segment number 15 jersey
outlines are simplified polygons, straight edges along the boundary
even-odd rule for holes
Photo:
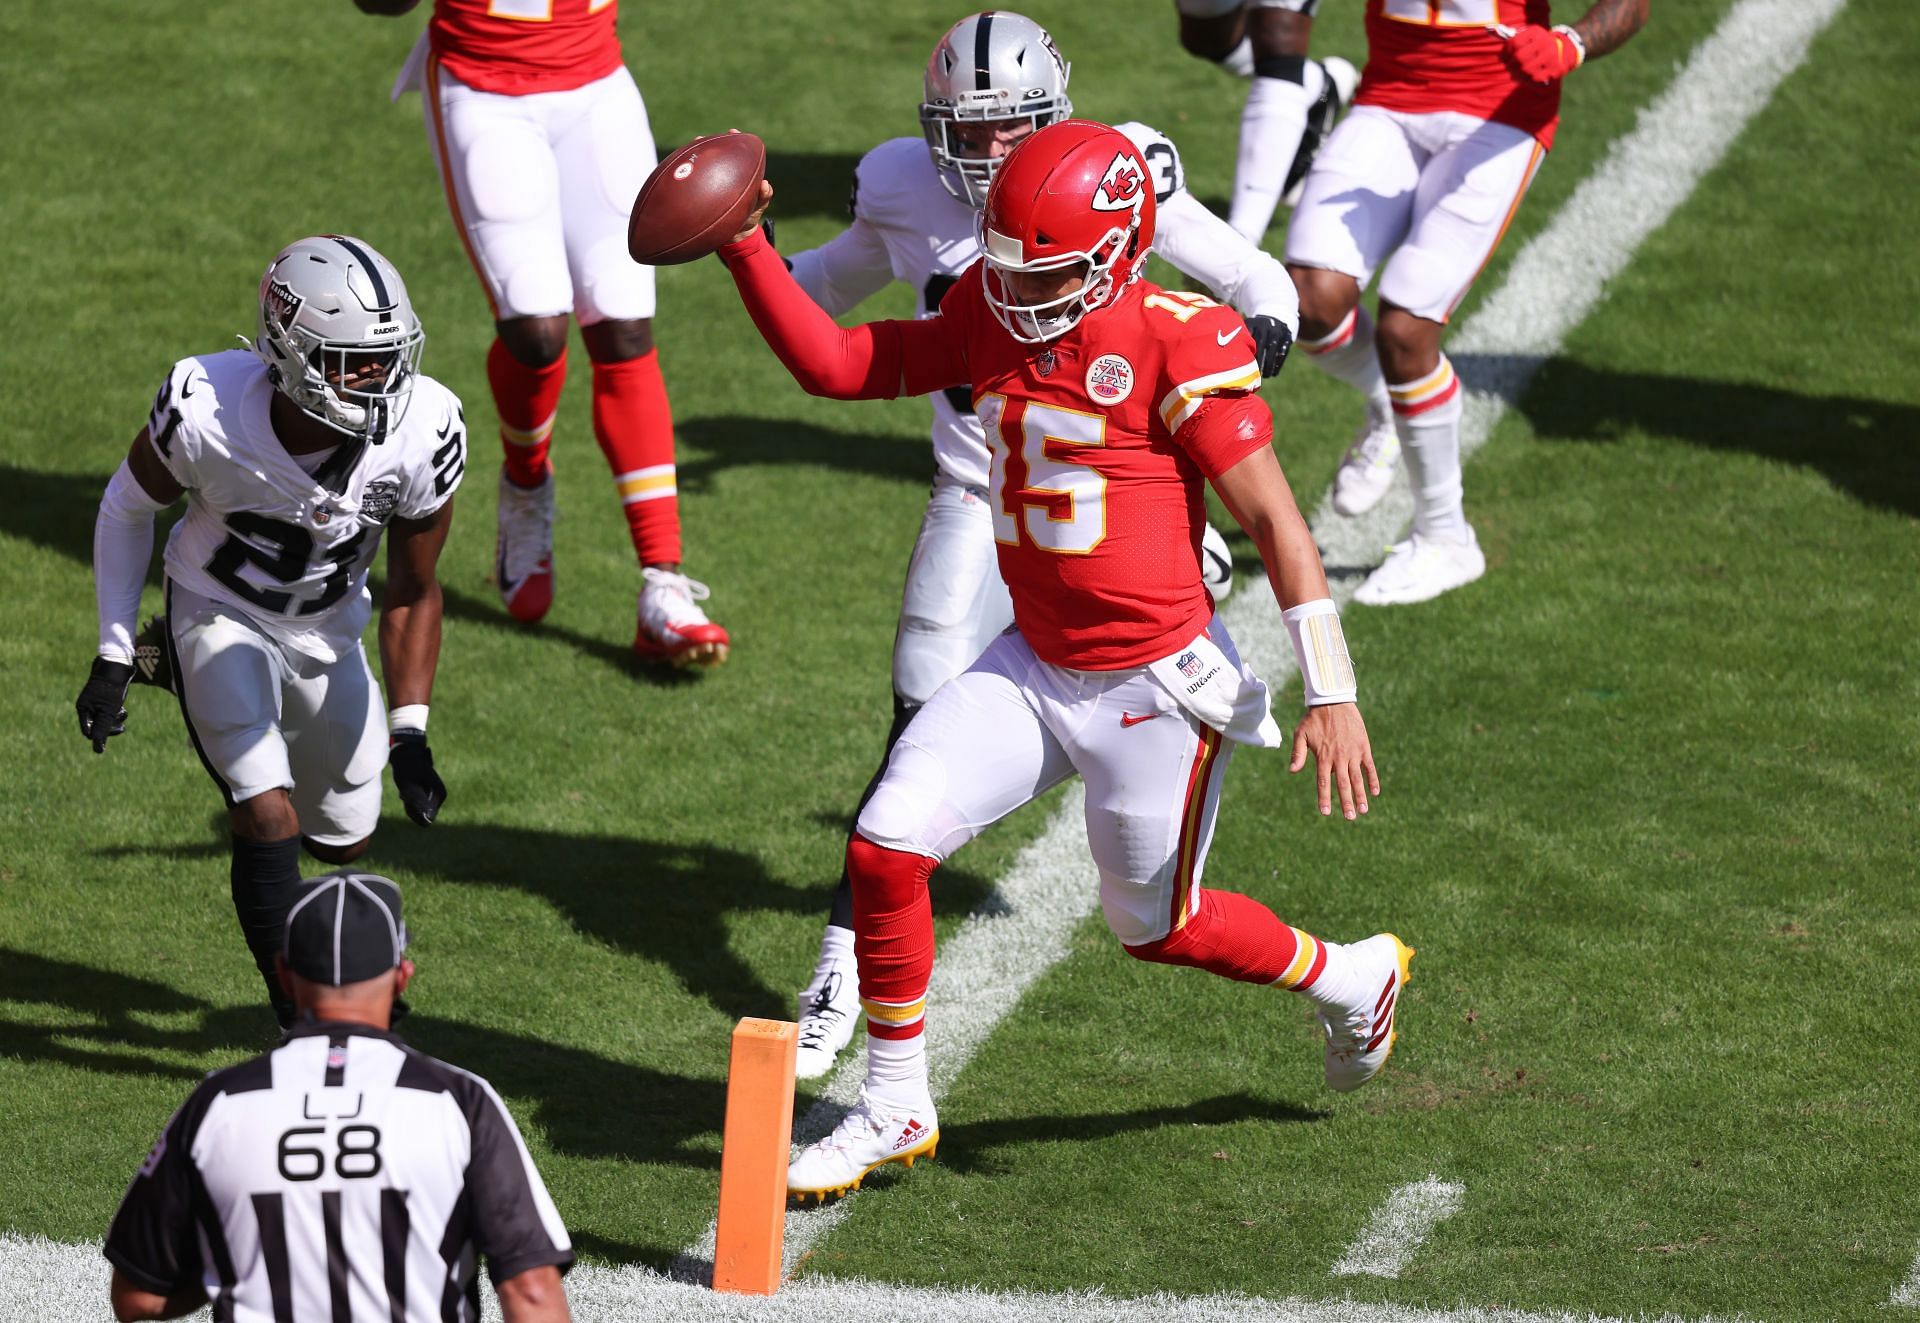
[[[195,593],[240,610],[280,644],[329,664],[354,649],[372,614],[366,576],[385,528],[393,519],[420,520],[432,517],[457,489],[465,466],[465,426],[458,398],[432,378],[418,375],[402,422],[377,446],[348,439],[311,474],[281,444],[268,416],[274,391],[264,364],[250,350],[236,349],[175,362],[155,401],[148,428],[154,451],[188,496],[188,510],[169,535],[165,557],[168,578]]]
[[[1204,520],[1203,478],[1216,477],[1271,441],[1271,429],[1249,420],[1226,432],[1187,426],[1211,395],[1254,392],[1260,381],[1252,340],[1237,313],[1209,299],[1139,281],[1046,346],[1021,344],[1002,327],[985,301],[980,263],[964,273],[924,332],[907,340],[906,385],[914,392],[967,381],[991,454],[988,491],[1001,572],[1012,595],[1018,629],[1041,660],[1072,669],[1113,670],[1143,665],[1171,654],[1205,629],[1215,609],[1200,577],[1199,543]]]

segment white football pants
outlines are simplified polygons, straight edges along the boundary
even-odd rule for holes
[[[908,567],[892,659],[894,691],[907,702],[924,705],[943,684],[966,669],[1013,619],[1011,599],[999,571],[987,492],[941,473],[935,479]]]

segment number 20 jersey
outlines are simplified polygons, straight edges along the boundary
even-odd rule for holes
[[[453,496],[465,469],[465,426],[457,396],[431,378],[419,374],[402,420],[380,445],[346,439],[330,461],[357,458],[343,476],[332,477],[326,464],[313,477],[282,447],[268,416],[274,392],[264,364],[249,350],[237,349],[183,359],[173,365],[154,402],[148,433],[157,455],[188,494],[187,512],[173,528],[164,554],[167,576],[178,585],[244,613],[282,645],[330,664],[356,647],[372,613],[365,577],[386,526],[394,519],[425,520]]]

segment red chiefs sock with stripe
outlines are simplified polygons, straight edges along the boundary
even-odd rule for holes
[[[935,946],[929,882],[938,860],[879,846],[856,834],[849,841],[846,864],[853,891],[857,965],[868,1030],[868,1092],[877,1099],[906,1108],[931,1105],[924,1031],[925,1000],[934,961]]]
[[[1303,992],[1313,987],[1323,972],[1326,944],[1281,920],[1268,907],[1242,894],[1201,888],[1198,907],[1181,928],[1156,942],[1127,946],[1123,949],[1139,960],[1197,968],[1238,981],[1279,985]]]
[[[1367,402],[1369,424],[1384,424],[1392,412],[1388,389],[1379,365],[1374,336],[1374,323],[1364,306],[1357,305],[1327,336],[1317,340],[1299,340],[1298,346],[1316,366],[1362,393]]]
[[[1423,537],[1463,544],[1472,536],[1464,514],[1460,445],[1460,433],[1463,408],[1461,385],[1448,358],[1442,353],[1435,369],[1414,381],[1389,385],[1396,431],[1400,440],[1415,504],[1413,531]]]
[[[672,416],[656,349],[632,359],[594,364],[592,416],[595,435],[613,473],[638,558],[643,566],[679,563],[681,556]]]
[[[525,489],[541,486],[550,472],[549,445],[554,419],[566,375],[567,358],[564,348],[555,362],[539,367],[528,366],[513,356],[501,339],[494,339],[487,356],[487,373],[500,422],[505,471],[509,481]]]

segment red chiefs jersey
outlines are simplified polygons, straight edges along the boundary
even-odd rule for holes
[[[1114,304],[1089,314],[1068,334],[1043,346],[1022,344],[1007,334],[986,303],[977,262],[941,302],[942,340],[911,352],[905,375],[912,389],[963,367],[991,454],[989,496],[1002,575],[1009,587],[1020,632],[1042,660],[1074,669],[1107,670],[1139,666],[1168,655],[1203,631],[1215,610],[1201,579],[1199,544],[1204,521],[1203,479],[1221,474],[1270,439],[1250,427],[1226,432],[1185,426],[1211,394],[1255,391],[1260,381],[1251,338],[1236,311],[1205,298],[1136,281]]]
[[[1549,0],[1368,0],[1365,18],[1369,54],[1355,101],[1397,111],[1415,113],[1450,111],[1507,124],[1533,135],[1544,148],[1550,148],[1557,123],[1560,83],[1536,84],[1516,73],[1502,58],[1503,38],[1488,29],[1495,22],[1510,27],[1549,24]]]
[[[444,67],[462,82],[481,91],[511,95],[570,90],[602,78],[622,66],[622,54],[616,30],[617,0],[436,0],[429,30],[432,51]]]

